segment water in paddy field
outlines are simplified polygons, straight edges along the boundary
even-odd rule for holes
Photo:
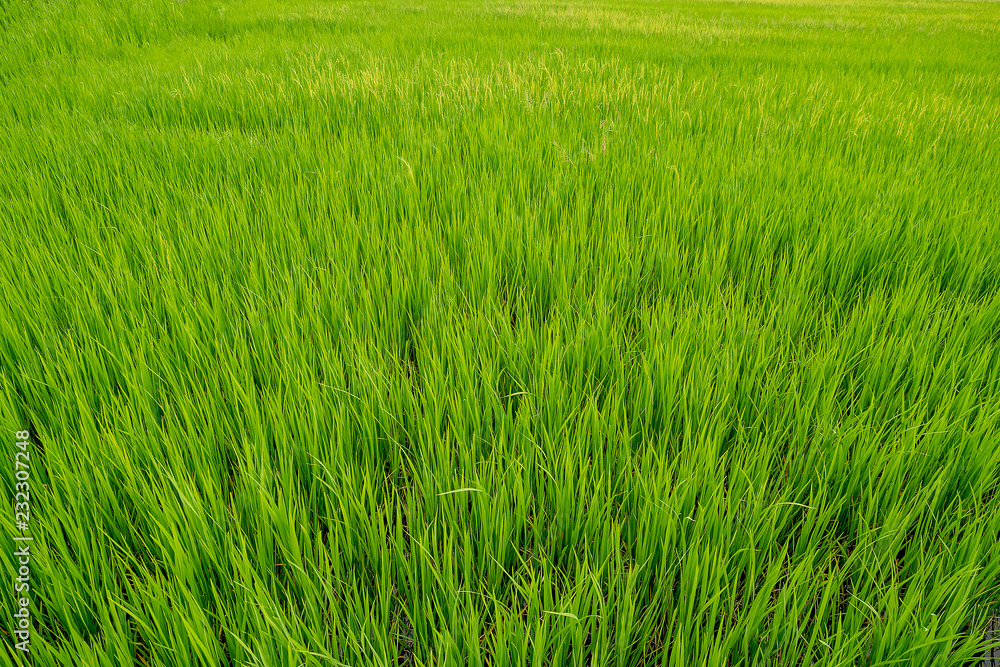
[[[983,660],[982,667],[1000,667],[1000,618],[995,618],[990,625],[990,627],[986,634],[986,639],[990,647],[983,655]]]

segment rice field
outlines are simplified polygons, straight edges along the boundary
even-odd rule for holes
[[[7,545],[2,551],[4,665],[60,666],[471,667],[979,666],[1000,607],[1000,4],[984,2],[485,0],[280,0],[5,0],[0,7],[0,465],[10,507],[0,514]],[[13,511],[24,476],[14,454],[30,451],[30,520],[27,529]],[[14,551],[30,543],[30,592],[14,592],[23,562]],[[30,652],[14,614],[30,598]]]

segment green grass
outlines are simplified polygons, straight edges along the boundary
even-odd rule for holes
[[[119,665],[582,666],[897,665],[959,667],[982,652],[983,629],[1000,604],[1000,5],[987,3],[523,2],[267,2],[5,0],[0,7],[0,393],[4,493],[14,497],[14,431],[31,430],[32,667]],[[17,576],[13,546],[0,551],[4,582]],[[5,621],[3,664],[22,664]],[[5,584],[6,620],[14,612],[13,584]],[[11,507],[0,519],[15,534]]]

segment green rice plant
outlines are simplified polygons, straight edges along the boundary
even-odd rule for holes
[[[10,465],[2,466],[5,492],[15,497],[15,432],[31,432],[31,656],[15,649],[15,621],[4,623],[5,665],[378,665],[508,667],[795,665],[977,665],[987,624],[1000,615],[1000,188],[1000,82],[995,67],[1000,11],[990,2],[589,2],[185,1],[9,0],[0,11],[0,414]],[[15,546],[0,555],[7,582],[19,576]],[[10,511],[0,518],[9,535],[21,533]]]

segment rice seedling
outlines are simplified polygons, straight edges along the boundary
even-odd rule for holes
[[[15,433],[31,433],[30,655],[16,648],[18,592],[8,583],[5,665],[329,665],[653,667],[748,665],[979,665],[990,621],[1000,615],[1000,82],[996,67],[1000,8],[989,2],[549,2],[541,0],[421,2],[11,0],[0,6],[0,415],[5,441],[4,492],[16,497]],[[17,544],[0,552],[5,582],[18,579]],[[24,536],[11,510],[0,517],[7,535]]]

